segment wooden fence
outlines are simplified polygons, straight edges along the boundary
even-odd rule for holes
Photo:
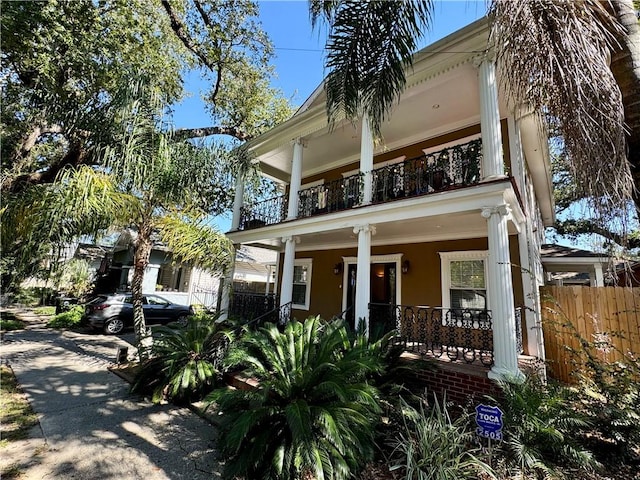
[[[640,288],[610,287],[564,287],[546,286],[541,289],[542,318],[546,355],[550,375],[559,380],[570,382],[574,364],[570,349],[580,350],[580,337],[601,347],[596,350],[602,360],[614,362],[621,359],[624,353],[640,356]]]

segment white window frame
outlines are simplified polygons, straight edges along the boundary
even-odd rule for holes
[[[382,162],[374,163],[373,168],[375,170],[387,166],[396,164],[400,164],[406,160],[406,155],[404,155]],[[343,178],[344,178],[360,173],[360,168],[348,171],[341,174]]]
[[[296,259],[294,262],[294,279],[295,277],[295,266],[307,266],[307,278],[305,296],[305,305],[292,303],[292,308],[300,310],[309,310],[310,302],[311,285],[312,277],[312,270],[313,258],[306,258],[302,259]],[[292,283],[295,285],[295,282]]]
[[[484,270],[485,290],[487,294],[486,299],[486,309],[490,311],[489,297],[490,283],[488,277],[488,260],[489,254],[488,250],[479,250],[475,251],[465,251],[439,252],[441,259],[441,279],[442,301],[442,308],[451,308],[450,288],[451,290],[451,262],[463,260],[483,260]]]
[[[431,147],[422,149],[423,153],[427,155],[459,145],[467,144],[475,140],[481,139],[481,133],[478,133],[461,138],[448,142]]]

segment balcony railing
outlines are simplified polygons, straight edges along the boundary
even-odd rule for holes
[[[239,230],[247,230],[280,223],[286,218],[288,201],[284,195],[280,195],[255,204],[252,206],[242,206],[240,214],[240,221]]]
[[[481,181],[482,144],[480,139],[459,145],[398,163],[377,168],[372,171],[372,199],[374,203],[386,202],[398,199],[413,197],[476,184]],[[320,214],[346,210],[362,204],[362,174],[356,174],[299,191],[298,218],[305,218]],[[254,204],[252,207],[242,207],[239,229],[246,230],[276,224],[285,220],[287,212],[287,198],[283,195]]]
[[[463,145],[459,145],[398,163],[374,169],[372,173],[373,181],[373,202],[386,202],[400,198],[417,196],[442,191],[452,188],[472,185],[477,183],[481,180],[480,172],[482,156],[482,147],[481,140],[475,140]]]
[[[493,362],[493,337],[491,311],[482,309],[428,307],[382,304],[370,304],[370,332],[397,330],[398,334],[397,341],[409,352],[436,357],[446,356],[453,361],[463,361],[467,363],[479,362],[485,366],[491,366]]]
[[[309,217],[317,214],[334,212],[348,209],[361,204],[362,178],[361,174],[356,174],[344,178],[328,182],[299,191],[299,199],[298,218],[304,218]]]

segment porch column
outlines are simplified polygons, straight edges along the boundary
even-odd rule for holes
[[[244,189],[244,173],[238,173],[236,180],[235,195],[234,197],[233,212],[231,228],[231,231],[237,231],[239,228],[241,214],[241,210],[243,205]]]
[[[221,278],[220,283],[219,290],[220,302],[218,310],[220,314],[219,320],[225,320],[229,318],[230,301],[233,287],[233,280],[235,272],[236,258],[236,253],[240,246],[241,245],[233,245],[232,254],[232,258],[233,260],[229,268],[225,273],[224,277]]]
[[[284,257],[280,295],[280,306],[282,306],[292,302],[294,269],[295,261],[295,245],[299,239],[298,237],[291,236],[281,238],[285,246],[284,253]]]
[[[356,287],[356,292],[354,316],[356,328],[359,325],[360,321],[364,321],[365,335],[369,336],[369,314],[370,292],[371,247],[371,237],[375,232],[375,226],[365,224],[356,226],[352,229],[358,236],[357,264]]]
[[[488,258],[489,302],[492,320],[493,332],[494,365],[489,373],[489,378],[495,379],[504,378],[521,379],[523,375],[518,368],[518,354],[516,344],[515,313],[511,267],[509,251],[509,239],[507,221],[510,212],[509,205],[503,204],[492,207],[484,207],[481,211],[482,216],[487,219],[488,227],[488,238],[489,254]]]
[[[295,219],[298,215],[298,200],[302,176],[302,161],[304,144],[300,138],[296,138],[293,142],[293,155],[289,188],[288,209],[287,220]]]
[[[361,143],[360,166],[360,171],[363,176],[363,204],[367,205],[372,202],[372,194],[373,190],[372,181],[373,159],[373,138],[368,117],[365,113],[362,118],[361,125]]]
[[[503,157],[497,82],[496,79],[495,64],[491,56],[485,55],[475,61],[479,71],[480,115],[482,146],[483,157],[482,161],[483,179],[486,181],[504,177],[505,173]]]
[[[521,314],[525,320],[525,326],[527,334],[527,354],[543,359],[543,342],[541,341],[542,329],[539,319],[540,312],[536,278],[532,263],[530,259],[530,252],[527,227],[523,221],[518,235],[519,253],[522,279],[524,302],[524,310]]]
[[[595,287],[603,287],[604,285],[604,278],[602,266],[601,264],[596,264],[594,265],[595,273]]]

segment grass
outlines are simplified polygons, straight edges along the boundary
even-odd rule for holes
[[[43,307],[38,307],[33,310],[33,313],[37,315],[48,316],[53,316],[55,313],[56,306],[41,306]]]
[[[12,313],[8,312],[3,312],[0,318],[0,330],[5,331],[19,330],[24,328],[24,323],[16,318]]]
[[[0,431],[2,438],[0,442],[0,447],[6,446],[9,442],[21,439],[27,438],[30,430],[38,423],[38,419],[17,383],[16,377],[10,367],[6,365],[0,365]]]

